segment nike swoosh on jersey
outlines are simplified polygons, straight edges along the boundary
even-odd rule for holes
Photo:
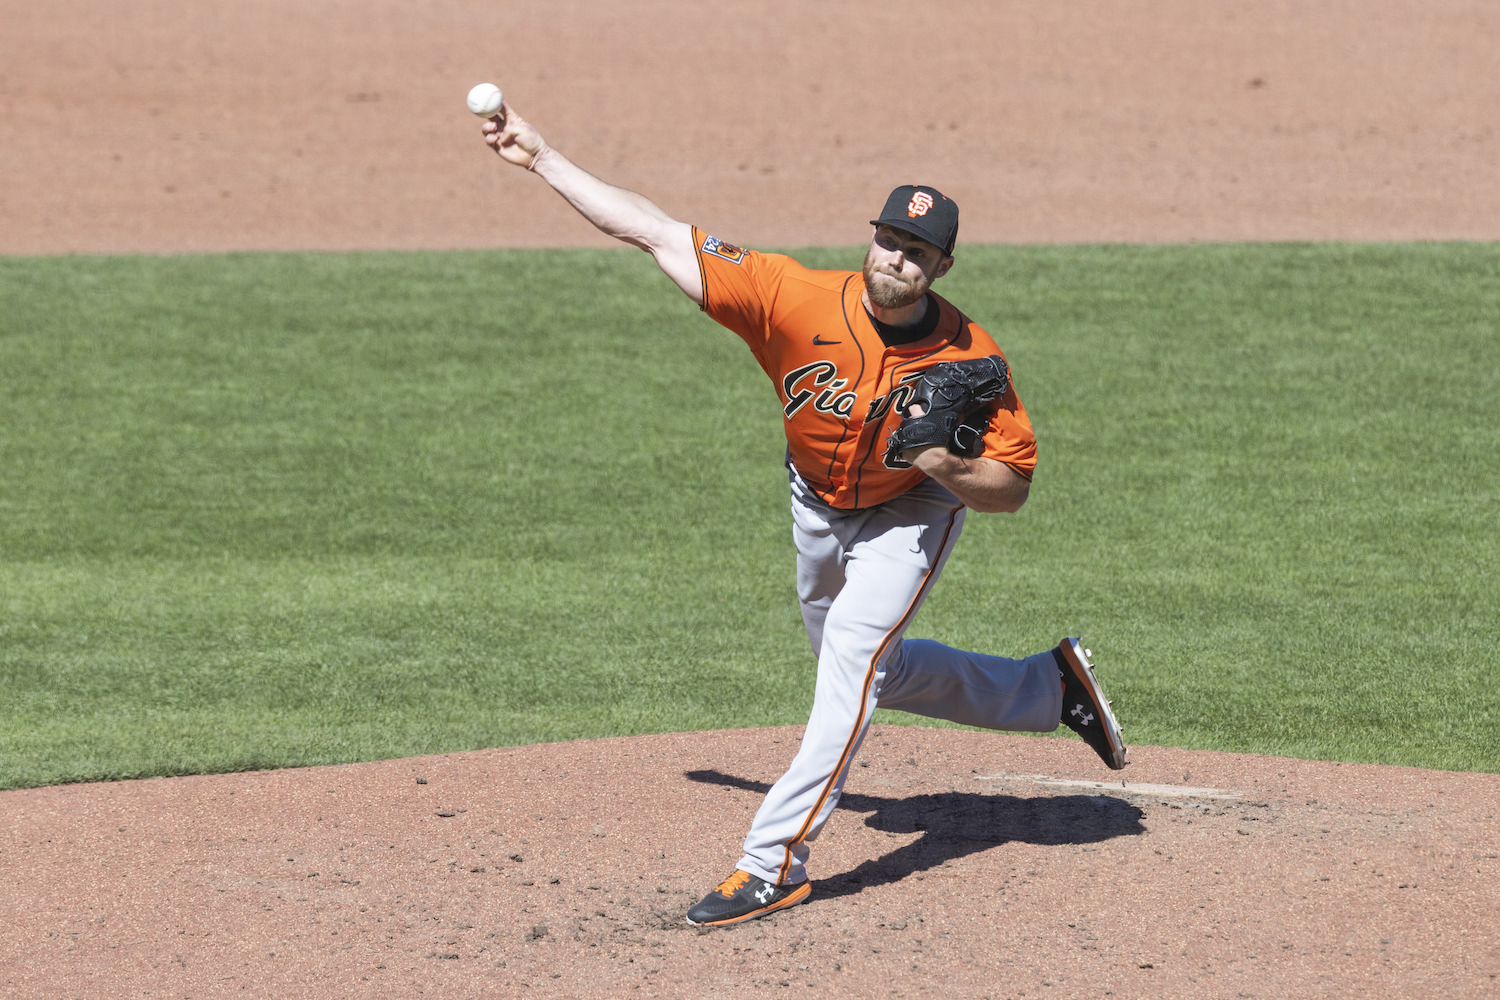
[[[820,335],[815,335],[812,342],[816,346],[820,346],[833,345],[842,343],[841,341],[823,340]]]

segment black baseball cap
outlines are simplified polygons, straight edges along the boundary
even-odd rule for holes
[[[939,247],[948,255],[953,254],[958,228],[958,208],[955,203],[932,187],[924,185],[903,185],[892,191],[878,219],[871,221],[872,225],[887,225],[910,233]]]

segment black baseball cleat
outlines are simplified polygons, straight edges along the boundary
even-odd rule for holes
[[[812,886],[810,880],[793,885],[774,885],[742,870],[736,870],[733,874],[688,911],[686,917],[688,923],[696,925],[726,925],[759,917],[800,903],[810,896]]]
[[[1061,722],[1079,734],[1099,755],[1111,769],[1123,769],[1126,765],[1126,750],[1120,728],[1100,687],[1090,661],[1091,651],[1084,649],[1077,638],[1067,638],[1053,651],[1062,677],[1063,695]]]

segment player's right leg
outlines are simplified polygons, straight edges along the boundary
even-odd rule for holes
[[[1112,769],[1124,769],[1128,750],[1125,746],[1120,728],[1112,710],[1112,704],[1105,697],[1096,677],[1091,660],[1092,652],[1083,648],[1077,638],[1066,638],[1054,651],[1063,679],[1063,707],[1062,722],[1081,736]]]
[[[1111,769],[1124,768],[1126,751],[1121,731],[1094,672],[1087,651],[1071,637],[1054,648],[1020,660],[963,651],[931,640],[906,640],[888,663],[878,706],[994,730],[1048,732],[1064,724],[1079,734]]]
[[[989,729],[1022,732],[1050,732],[1058,727],[1063,706],[1063,691],[1053,650],[1018,659],[969,652],[926,639],[906,639],[888,664],[878,707]]]

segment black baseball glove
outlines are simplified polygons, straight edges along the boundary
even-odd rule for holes
[[[913,448],[943,444],[949,451],[973,458],[982,451],[981,439],[989,419],[980,410],[1009,390],[1009,373],[1005,360],[997,354],[982,358],[940,363],[925,371],[917,383],[913,394],[901,411],[903,420],[887,442],[886,465],[893,468],[908,468],[912,464],[901,458],[902,453]],[[911,409],[917,406],[924,407],[922,417],[911,416]]]

